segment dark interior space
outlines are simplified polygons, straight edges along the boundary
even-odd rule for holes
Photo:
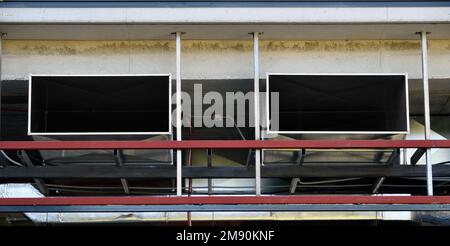
[[[373,131],[402,132],[407,131],[407,120],[406,116],[407,106],[406,83],[404,75],[275,75],[269,75],[269,92],[279,92],[279,131]]]
[[[129,133],[148,132],[169,132],[169,105],[170,85],[169,76],[31,76],[31,133],[94,133],[123,132]]]

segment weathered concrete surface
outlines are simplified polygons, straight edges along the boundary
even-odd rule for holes
[[[363,23],[448,23],[450,19],[448,14],[450,10],[449,6],[429,7],[416,6],[401,7],[397,6],[347,7],[342,6],[338,7],[333,6],[325,7],[303,6],[299,7],[291,6],[289,8],[272,6],[273,7],[216,7],[212,8],[198,7],[181,7],[159,8],[132,7],[112,8],[103,7],[93,8],[74,7],[70,8],[55,7],[51,8],[40,7],[28,8],[23,6],[18,8],[0,8],[0,23],[15,23],[52,24],[56,23],[63,24],[96,24],[100,23],[107,24],[115,23],[126,24],[179,24],[183,23],[196,24],[258,24],[277,23],[281,24],[318,23]]]
[[[2,79],[7,80],[26,79],[30,73],[49,74],[116,74],[139,73],[170,73],[175,74],[175,43],[169,40],[115,41],[52,41],[30,40],[3,40]],[[407,72],[410,78],[421,78],[420,53],[420,45],[418,41],[398,40],[309,41],[289,40],[283,41],[265,40],[261,42],[260,68],[263,79],[266,72],[324,72],[399,73]],[[182,57],[182,73],[184,79],[252,78],[252,41],[230,40],[188,40],[183,42]],[[429,44],[429,62],[431,78],[450,78],[450,40],[431,40]]]

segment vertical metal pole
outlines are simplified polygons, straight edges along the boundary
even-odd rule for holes
[[[260,140],[260,116],[259,85],[259,32],[253,32],[253,51],[254,59],[253,57],[254,73],[254,96],[255,118],[254,122],[255,126],[255,140]],[[255,192],[257,196],[261,195],[261,159],[260,150],[256,148],[255,153]]]
[[[207,167],[212,167],[212,149],[207,149]],[[208,195],[211,195],[213,191],[212,186],[212,179],[210,178],[208,178]]]
[[[176,109],[177,107],[176,116],[176,137],[177,141],[182,141],[181,123],[182,125],[181,118],[181,61],[181,32],[176,32]],[[182,196],[182,151],[178,148],[176,152],[177,160],[176,162],[177,166],[177,196]]]
[[[2,44],[3,36],[5,35],[4,33],[0,33],[0,82],[2,78],[1,74],[2,76]]]
[[[0,32],[0,109],[1,109],[2,103],[2,96],[1,98],[2,92],[2,61],[3,59],[2,54],[3,56],[2,49],[2,44],[4,36],[6,36],[6,34]],[[1,139],[1,118],[2,120],[1,110],[0,111],[0,141]],[[1,160],[3,159],[0,159],[0,166],[1,164]]]
[[[431,138],[430,114],[429,98],[428,63],[428,55],[427,36],[427,32],[420,32],[421,42],[422,66],[423,87],[424,93],[424,106],[425,128],[425,141]],[[427,149],[426,151],[427,185],[427,194],[432,197],[433,194],[433,185],[432,166],[431,149]]]

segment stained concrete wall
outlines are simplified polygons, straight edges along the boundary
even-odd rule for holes
[[[155,41],[146,40],[138,41],[51,41],[29,40],[3,40],[2,79],[7,80],[26,79],[30,73],[49,74],[116,74],[139,73],[170,73],[175,74],[175,42],[167,40]],[[261,53],[260,58],[261,72],[260,76],[264,78],[266,72],[358,72],[362,73],[407,72],[410,78],[421,78],[420,51],[420,45],[419,41],[395,40],[304,41],[280,41],[262,40],[260,46]],[[209,40],[211,41],[187,40],[183,42],[182,73],[184,79],[252,78],[252,41]],[[429,40],[429,61],[431,78],[450,78],[450,40]]]

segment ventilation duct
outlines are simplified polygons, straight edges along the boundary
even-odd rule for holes
[[[29,83],[29,108],[28,131],[29,135],[148,135],[171,134],[170,120],[171,116],[171,82],[170,75],[31,75]]]
[[[29,80],[28,133],[35,141],[76,140],[171,140],[171,80],[170,75],[31,75]],[[64,165],[90,163],[116,165],[117,161],[110,150],[39,150],[40,155],[46,163],[57,165]],[[123,164],[153,165],[166,164],[172,164],[172,150],[121,150]]]
[[[273,123],[273,117],[278,117],[278,125],[270,125],[267,131],[263,133],[265,138],[281,140],[304,139],[403,139],[405,134],[409,133],[408,83],[406,74],[292,74],[268,73],[266,82],[268,107],[265,108]],[[304,150],[303,157],[299,150],[268,150],[263,150],[263,164],[295,163],[316,164],[349,164],[353,163],[360,164],[387,163],[392,149],[381,150],[377,149],[353,150]],[[272,110],[273,105],[270,99],[274,92],[279,93],[278,98],[279,102],[278,110]]]
[[[310,134],[405,134],[409,131],[408,116],[408,87],[406,74],[280,74],[268,73],[266,83],[267,92],[279,92],[279,115],[271,114],[271,117],[279,117],[279,128],[273,130],[274,126],[269,126],[268,133],[281,134],[301,134],[304,139]],[[270,101],[270,93],[267,93],[267,101]],[[273,110],[268,110],[268,115]]]

